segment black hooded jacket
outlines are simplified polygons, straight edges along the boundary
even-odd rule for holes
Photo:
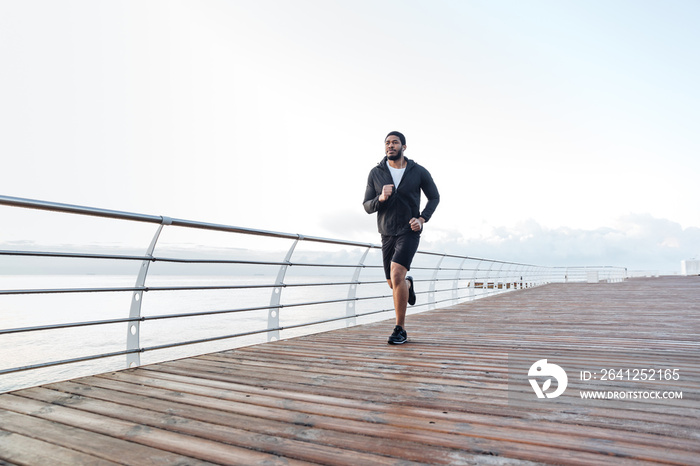
[[[412,231],[409,222],[411,218],[423,217],[425,221],[429,221],[439,202],[440,198],[438,190],[429,172],[423,167],[412,160],[405,158],[407,165],[399,186],[394,188],[392,195],[383,203],[378,200],[384,185],[394,184],[391,174],[387,166],[387,156],[382,161],[370,171],[364,198],[364,208],[368,214],[378,212],[377,221],[379,233],[383,235],[396,236]],[[425,194],[428,201],[422,213],[420,211],[420,195],[421,189]]]

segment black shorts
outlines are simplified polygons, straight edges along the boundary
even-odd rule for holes
[[[410,266],[414,256],[418,248],[420,240],[420,232],[415,232],[411,231],[401,235],[395,236],[390,236],[382,235],[382,244],[383,262],[386,279],[390,280],[391,262],[395,262],[403,266],[410,271]]]

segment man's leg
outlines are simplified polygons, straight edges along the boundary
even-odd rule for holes
[[[407,335],[404,329],[407,306],[410,294],[409,290],[410,282],[406,280],[406,277],[410,264],[417,249],[420,237],[409,234],[386,239],[388,240],[383,242],[383,259],[385,272],[388,283],[393,291],[393,296],[396,318],[396,326],[392,334],[389,338],[388,344],[404,344],[407,340]]]
[[[396,317],[396,325],[404,327],[409,293],[409,284],[406,279],[407,269],[403,266],[395,262],[391,262],[391,274],[390,285],[393,291],[393,295]]]

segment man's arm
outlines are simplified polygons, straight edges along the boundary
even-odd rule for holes
[[[384,185],[381,193],[377,195],[373,181],[372,176],[370,173],[368,180],[363,204],[366,212],[370,214],[379,211],[384,203],[391,195],[393,191],[393,185]]]
[[[425,220],[425,222],[429,221],[436,208],[439,203],[440,199],[439,191],[430,174],[427,170],[423,169],[423,172],[421,176],[421,188],[427,199],[427,203],[423,211],[420,216]]]

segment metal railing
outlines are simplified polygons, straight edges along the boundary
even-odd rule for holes
[[[330,325],[355,325],[360,321],[387,318],[393,315],[391,292],[384,278],[379,245],[223,225],[10,197],[0,195],[0,205],[84,216],[153,224],[155,231],[144,254],[112,253],[108,254],[74,251],[1,249],[0,257],[37,258],[44,260],[73,260],[127,262],[138,265],[134,286],[66,287],[47,287],[0,290],[0,298],[39,295],[53,296],[122,293],[130,295],[128,315],[101,319],[60,322],[0,329],[0,340],[13,335],[42,334],[41,341],[50,341],[49,332],[120,325],[126,327],[122,348],[115,351],[98,351],[71,357],[57,356],[29,364],[12,365],[12,347],[5,355],[6,368],[0,367],[0,378],[20,373],[117,357],[125,359],[122,368],[142,365],[141,355],[181,347],[200,347],[204,344],[260,335],[272,341],[292,334],[295,329],[313,333],[313,329],[326,329]],[[422,311],[501,293],[557,282],[586,282],[595,274],[595,281],[618,281],[626,278],[626,269],[617,267],[547,267],[425,251],[419,250],[411,269],[420,302],[411,311]],[[245,257],[234,258],[188,257],[155,253],[161,236],[165,228],[179,228],[221,232],[229,234],[280,239],[291,243],[278,261]],[[266,326],[263,318],[256,321],[260,327],[145,345],[142,337],[142,326],[147,322],[181,321],[196,318],[248,315],[266,313]],[[245,277],[237,283],[148,285],[151,264],[175,264],[186,268],[195,266],[260,267],[276,271],[274,280],[260,283]],[[269,292],[265,301],[231,308],[195,309],[172,313],[151,313],[143,311],[145,293],[233,292],[238,290]],[[344,263],[328,262],[328,254],[322,252],[295,259],[300,244],[318,244],[354,251],[360,260]],[[288,309],[307,310],[301,318],[286,323],[281,315]],[[306,279],[289,280],[288,273],[291,268],[312,271]],[[283,294],[295,289],[304,291],[302,300],[284,301]],[[325,290],[336,289],[336,296],[329,296]],[[332,307],[336,309],[332,314],[323,310]],[[309,299],[313,295],[322,295],[320,299]],[[0,307],[0,312],[14,312]],[[200,353],[211,352],[203,348]],[[345,308],[338,313],[338,306]]]

